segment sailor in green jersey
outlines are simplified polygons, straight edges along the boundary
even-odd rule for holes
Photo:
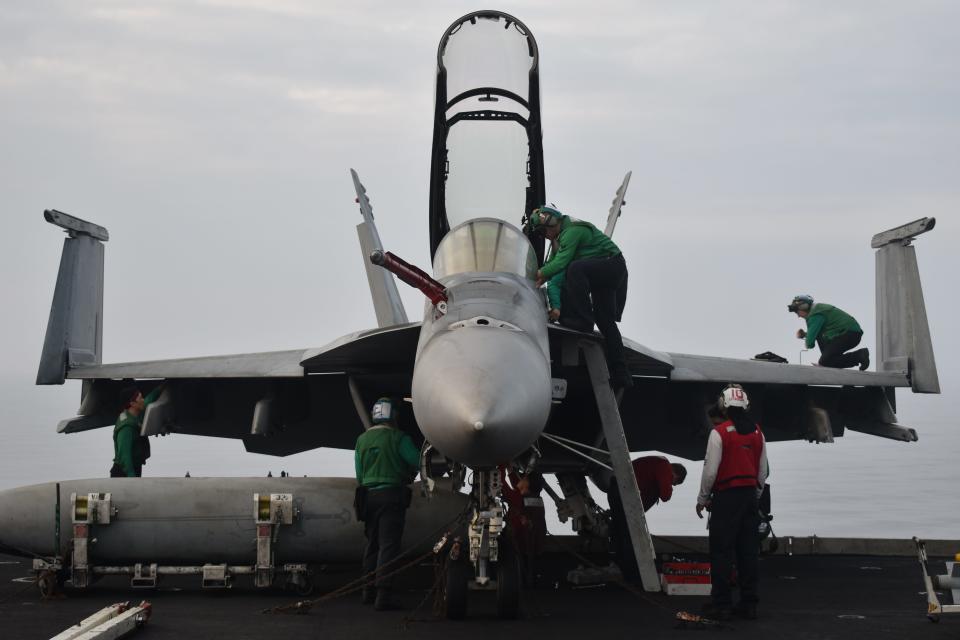
[[[550,307],[549,314],[549,318],[551,322],[558,323],[561,315],[563,285],[565,281],[565,272],[561,271],[548,280],[546,284],[547,288],[547,295]]]
[[[126,389],[122,394],[127,404],[118,419],[113,432],[114,454],[114,463],[111,469],[111,477],[140,477],[143,465],[150,456],[150,446],[148,437],[140,435],[146,407],[160,396],[163,386],[161,385],[152,390],[145,398],[137,388]]]
[[[357,508],[365,525],[366,545],[363,560],[363,569],[365,576],[377,572],[375,585],[364,587],[362,599],[365,604],[374,604],[376,611],[400,608],[391,594],[391,580],[382,576],[396,568],[388,565],[399,556],[406,512],[412,495],[409,486],[419,466],[420,452],[408,435],[397,427],[397,408],[391,398],[380,398],[374,405],[372,411],[372,427],[358,437],[355,448],[355,469],[358,485]]]
[[[549,320],[554,323],[558,323],[561,312],[563,287],[565,280],[565,271],[560,271],[546,282],[546,288],[549,307]],[[559,244],[555,238],[551,243],[550,252],[545,261],[549,261],[553,255],[559,251]]]
[[[793,312],[806,321],[806,330],[802,329],[798,330],[797,337],[805,340],[806,349],[810,349],[817,343],[821,352],[819,366],[835,368],[847,368],[858,366],[860,370],[866,370],[870,362],[868,349],[862,348],[855,351],[849,351],[860,343],[863,333],[861,327],[853,317],[840,309],[829,304],[815,303],[810,295],[797,295],[788,306],[788,311]]]
[[[557,248],[537,273],[537,287],[549,281],[548,292],[552,307],[556,308],[557,289],[561,290],[558,319],[561,325],[577,330],[588,332],[593,330],[594,322],[605,339],[606,352],[611,384],[616,390],[632,386],[632,380],[627,367],[621,336],[616,323],[620,320],[626,299],[627,287],[627,269],[622,253],[613,241],[592,224],[571,218],[552,207],[542,206],[532,212],[527,221],[528,230],[542,233],[551,242],[556,241]]]

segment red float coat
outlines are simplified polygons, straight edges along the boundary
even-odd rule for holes
[[[661,456],[644,456],[633,461],[632,465],[643,505],[644,511],[648,511],[659,501],[665,502],[671,500],[673,489],[673,470],[669,460]]]
[[[502,495],[508,506],[507,520],[517,550],[523,554],[538,554],[546,535],[545,511],[542,498],[537,494],[530,493],[525,496],[515,488],[519,478],[513,471],[509,473],[510,484],[506,480],[502,467],[501,474]]]
[[[764,440],[759,425],[752,433],[745,435],[738,433],[733,422],[728,420],[714,428],[721,438],[722,446],[722,455],[713,488],[714,492],[732,488],[750,486],[757,488],[764,445]]]

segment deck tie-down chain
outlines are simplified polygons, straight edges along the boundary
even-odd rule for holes
[[[315,606],[345,596],[356,593],[367,587],[374,586],[378,578],[377,569],[355,579],[330,592],[313,599],[299,601],[262,610],[261,613],[269,613],[273,614],[288,613],[305,614]],[[450,522],[443,526],[448,529],[428,551],[398,567],[396,565],[408,555],[409,551],[400,555],[396,558],[379,569],[381,571],[380,580],[391,578],[421,563],[431,557],[437,557],[447,545],[449,539],[453,532],[463,521],[466,515],[466,509]],[[434,537],[436,531],[419,543],[409,548],[418,548],[429,539]],[[382,574],[383,569],[392,568],[388,573]]]

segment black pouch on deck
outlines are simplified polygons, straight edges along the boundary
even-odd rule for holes
[[[367,488],[361,485],[355,489],[354,505],[353,503],[356,520],[360,522],[365,521],[365,515],[367,500]]]
[[[764,515],[769,516],[771,513],[771,499],[770,484],[766,483],[759,499],[759,509]]]
[[[769,351],[767,351],[756,355],[752,358],[755,360],[765,361],[779,363],[788,363],[787,359],[779,355]]]

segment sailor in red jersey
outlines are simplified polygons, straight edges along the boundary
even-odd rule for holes
[[[673,487],[680,484],[685,480],[687,473],[685,467],[678,463],[671,463],[663,456],[644,456],[634,460],[632,464],[644,511],[648,512],[656,503],[669,501],[673,493]],[[640,577],[635,558],[635,554],[627,525],[626,517],[616,481],[611,479],[607,493],[610,510],[610,544],[624,579],[635,584],[640,584]]]
[[[545,509],[541,493],[543,479],[536,472],[520,477],[512,468],[508,474],[509,484],[506,480],[503,467],[500,468],[501,477],[502,495],[508,506],[507,520],[514,544],[520,558],[524,581],[527,586],[534,586],[536,579],[536,560],[541,552],[546,535]]]
[[[755,620],[758,600],[759,512],[758,502],[768,475],[765,441],[759,426],[749,416],[749,400],[741,385],[731,384],[720,395],[717,405],[725,420],[710,431],[696,510],[700,518],[705,508],[711,512],[709,531],[712,585],[712,603],[705,608],[705,613],[711,617],[727,620],[732,614]],[[730,578],[734,560],[737,566],[740,597],[738,605],[733,607]]]

